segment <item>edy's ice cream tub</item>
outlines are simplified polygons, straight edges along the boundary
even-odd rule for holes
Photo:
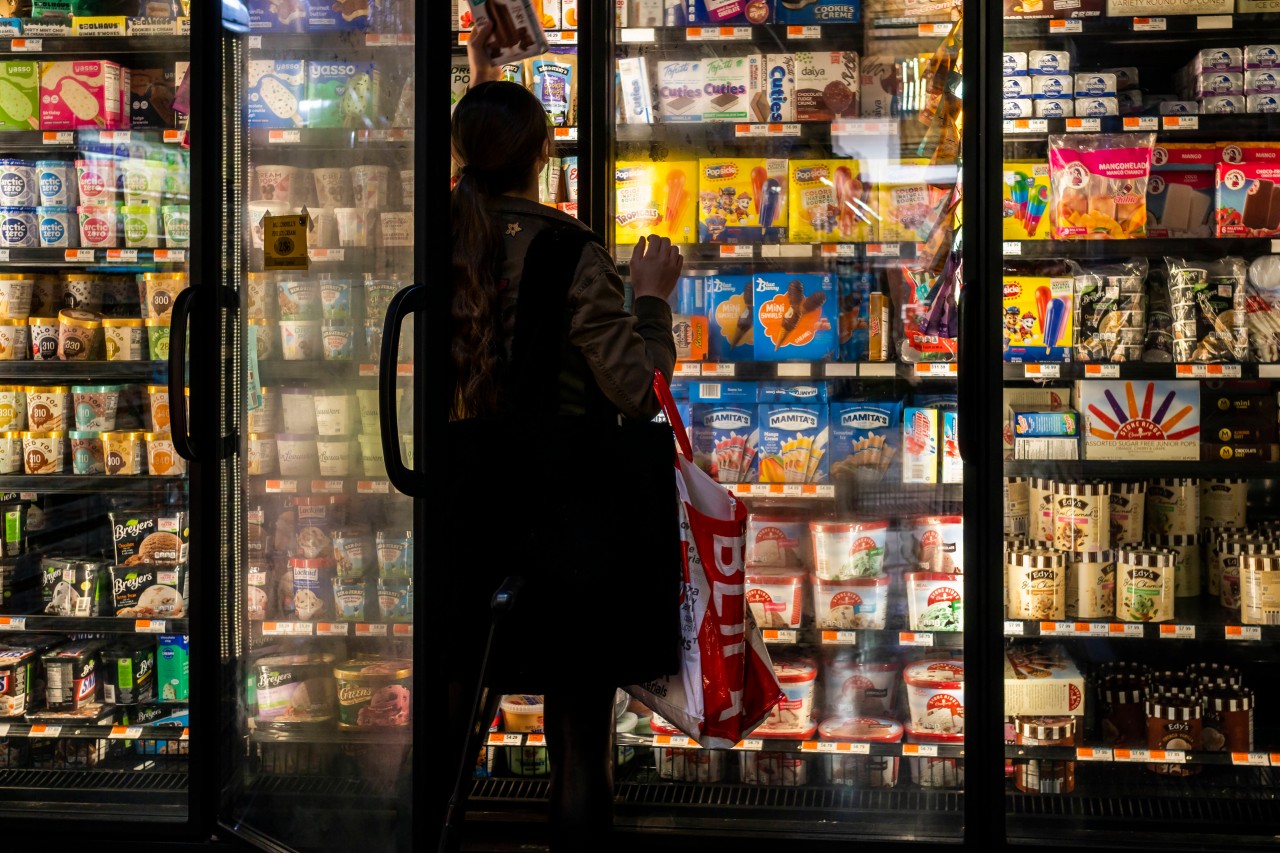
[[[344,727],[400,727],[409,725],[411,718],[413,665],[410,660],[351,660],[334,669],[337,687],[339,726]]]
[[[903,674],[906,685],[911,727],[918,731],[939,734],[961,734],[964,729],[964,661],[951,659],[947,660],[925,660],[907,666]]]
[[[824,580],[839,580],[856,577],[877,577],[883,574],[883,568],[888,529],[888,521],[851,522],[829,521],[811,521],[809,525],[813,542],[815,576]]]

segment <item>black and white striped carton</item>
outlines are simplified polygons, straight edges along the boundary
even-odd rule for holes
[[[1068,555],[1066,589],[1066,607],[1067,617],[1084,619],[1109,618],[1114,617],[1116,569],[1115,552],[1111,550],[1072,553]]]
[[[1241,620],[1244,624],[1257,625],[1280,625],[1280,552],[1242,554],[1240,572]]]
[[[1025,477],[1005,477],[1004,482],[1004,532],[1006,536],[1027,536],[1030,524],[1030,486],[1029,479]]]
[[[1147,699],[1146,706],[1148,716],[1162,720],[1183,721],[1202,719],[1203,714],[1203,708],[1199,701],[1199,697],[1191,697],[1177,694],[1159,693],[1151,696]]]
[[[1061,620],[1066,618],[1066,553],[1044,549],[1011,550],[1006,559],[1009,591],[1007,613],[1009,619],[1032,620]]]
[[[1236,667],[1216,662],[1198,662],[1190,664],[1186,668],[1187,673],[1200,680],[1201,684],[1207,687],[1220,684],[1239,687],[1242,683],[1241,671]]]
[[[1075,736],[1077,720],[1075,717],[1017,717],[1016,721],[1017,733],[1020,737],[1037,741],[1061,741]]]
[[[1154,547],[1137,548],[1127,547],[1118,550],[1116,584],[1116,618],[1122,621],[1152,623],[1171,621],[1174,617],[1174,582],[1176,553],[1170,550]]]
[[[1217,535],[1209,545],[1209,559],[1207,577],[1207,591],[1211,597],[1219,597],[1221,593],[1221,582],[1224,564],[1229,561],[1238,565],[1238,555],[1245,553],[1259,553],[1271,550],[1271,539],[1265,535],[1236,529],[1230,529]]]
[[[1222,479],[1203,479],[1200,484],[1200,514],[1202,527],[1217,526],[1244,528],[1247,523],[1247,502],[1249,483],[1247,478],[1224,478]]]
[[[1110,547],[1110,482],[1071,482],[1055,481],[1052,498],[1054,517],[1054,547],[1059,550],[1071,552],[1104,550]]]
[[[1196,534],[1200,528],[1199,483],[1198,478],[1161,478],[1153,481],[1146,487],[1145,528],[1148,534]]]
[[[1053,537],[1054,514],[1052,501],[1054,481],[1050,478],[1040,477],[1031,477],[1029,485],[1029,535],[1031,539],[1043,543],[1052,543]]]
[[[1109,522],[1110,520],[1111,544],[1113,548],[1128,544],[1137,544],[1142,541],[1144,534],[1144,526],[1146,491],[1146,483],[1142,481],[1135,482],[1115,482],[1111,483]]]
[[[1149,536],[1149,544],[1168,550],[1174,551],[1176,555],[1175,568],[1175,597],[1199,597],[1201,590],[1201,558],[1198,535],[1192,534],[1160,534]]]
[[[1219,561],[1220,572],[1219,585],[1219,601],[1224,608],[1237,611],[1242,609],[1241,592],[1243,569],[1247,561],[1256,568],[1273,565],[1273,560],[1280,559],[1280,552],[1273,541],[1241,541],[1234,539],[1224,541]]]

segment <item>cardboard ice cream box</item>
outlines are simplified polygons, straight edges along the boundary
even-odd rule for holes
[[[1200,383],[1196,381],[1091,380],[1079,382],[1076,391],[1078,406],[1086,421],[1085,458],[1091,460],[1193,460],[1200,458]]]
[[[351,30],[365,30],[368,25],[372,0],[307,0],[307,29],[311,32],[321,32]]]
[[[772,273],[754,275],[754,302],[755,314],[754,339],[755,359],[760,361],[811,360],[829,360],[834,357],[837,341],[838,307],[833,276],[829,274],[797,274]]]
[[[774,0],[686,0],[685,5],[686,20],[689,25],[730,25],[765,24],[771,19]],[[637,0],[643,4],[644,0]]]
[[[1085,680],[1077,665],[1060,646],[1029,646],[1017,645],[1006,650],[1004,677],[1005,715],[1061,716],[1083,716],[1085,712]]]
[[[1227,143],[1220,147],[1216,175],[1216,237],[1268,237],[1280,234],[1280,192],[1276,189],[1280,181],[1280,145],[1261,143]]]
[[[31,130],[39,127],[40,117],[40,82],[39,63],[33,60],[0,60],[0,130]]]
[[[744,57],[724,57],[707,59],[702,63],[704,80],[703,93],[702,120],[712,122],[744,122],[752,119],[750,103],[753,85],[753,71],[760,66],[760,56]]]
[[[331,61],[311,61],[306,64],[306,126],[313,128],[360,128],[371,127],[378,117],[380,73],[374,62]]]
[[[48,130],[88,128],[117,129],[121,128],[121,69],[119,64],[105,60],[74,60],[41,63],[40,102],[40,128]]]
[[[759,482],[804,484],[826,482],[828,478],[828,461],[826,455],[829,438],[826,404],[777,403],[759,405],[760,442],[759,447]]]
[[[640,236],[655,235],[668,238],[676,243],[696,243],[697,225],[697,197],[698,165],[697,161],[618,161],[615,165],[614,185],[615,199],[614,238],[617,246],[633,246]]]
[[[1050,193],[1049,167],[1047,161],[1005,161],[1002,188],[1002,205],[1003,239],[1012,241],[1039,240],[1049,240],[1049,221],[1047,217]]]
[[[706,99],[703,89],[706,79],[703,62],[689,60],[658,61],[654,66],[654,83],[657,93],[657,112],[659,121],[671,123],[701,122]],[[630,66],[620,66],[620,73],[627,72],[626,80],[631,77]],[[627,85],[628,103],[633,100],[632,95],[633,85]],[[649,123],[629,121],[626,123]]]
[[[698,222],[699,242],[732,244],[753,243],[777,243],[786,238],[786,193],[788,160],[721,157],[700,159],[698,173]]]
[[[878,235],[877,220],[872,207],[876,202],[876,192],[863,162],[853,159],[834,159],[830,160],[789,160],[788,200],[790,209],[788,234],[790,242],[807,243],[845,243],[874,241]]]
[[[494,29],[494,38],[490,45],[491,58],[494,62],[505,63],[540,55],[547,52],[549,46],[540,17],[531,0],[459,0],[459,24],[461,29],[469,29],[485,21],[492,21]]]
[[[709,342],[710,358],[715,361],[751,361],[754,355],[754,320],[753,300],[754,296],[753,279],[748,275],[716,275],[705,278],[706,307],[709,325]]]
[[[292,2],[279,2],[279,0],[248,0],[249,26],[253,32],[302,32],[306,31],[308,11],[306,0],[292,0]]]
[[[1004,360],[1012,363],[1071,361],[1073,348],[1073,300],[1074,280],[1069,277],[1054,277],[1007,275],[1003,277],[1003,322]]]
[[[1153,172],[1147,185],[1148,235],[1153,238],[1186,237],[1206,238],[1212,236],[1213,227],[1210,218],[1213,207],[1215,185],[1213,173],[1199,169],[1168,169]]]
[[[855,23],[861,20],[861,0],[778,0],[775,16],[778,23],[796,25]]]
[[[282,128],[300,127],[304,123],[300,111],[305,94],[305,62],[300,59],[250,60],[247,64],[246,116],[249,127]]]
[[[817,52],[799,52],[795,54],[796,76],[796,121],[829,121],[840,118],[860,116],[859,99],[861,88],[861,77],[859,69],[859,55],[852,51],[821,51]]]

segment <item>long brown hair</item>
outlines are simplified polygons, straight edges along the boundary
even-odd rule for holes
[[[472,88],[459,102],[452,117],[451,142],[454,157],[463,167],[451,195],[452,280],[450,365],[456,389],[450,414],[451,419],[492,414],[498,409],[498,379],[504,352],[499,318],[498,275],[503,255],[502,237],[487,208],[487,199],[525,188],[551,135],[546,114],[538,100],[521,85],[507,82],[484,82]]]

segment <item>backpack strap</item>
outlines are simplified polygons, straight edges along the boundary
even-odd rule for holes
[[[555,415],[559,409],[559,379],[564,366],[570,318],[567,310],[568,294],[586,246],[592,243],[602,243],[599,237],[587,229],[553,226],[545,229],[534,238],[527,251],[518,286],[511,368],[507,375],[509,399],[515,411]],[[607,400],[588,371],[585,390],[588,413],[607,411]]]

